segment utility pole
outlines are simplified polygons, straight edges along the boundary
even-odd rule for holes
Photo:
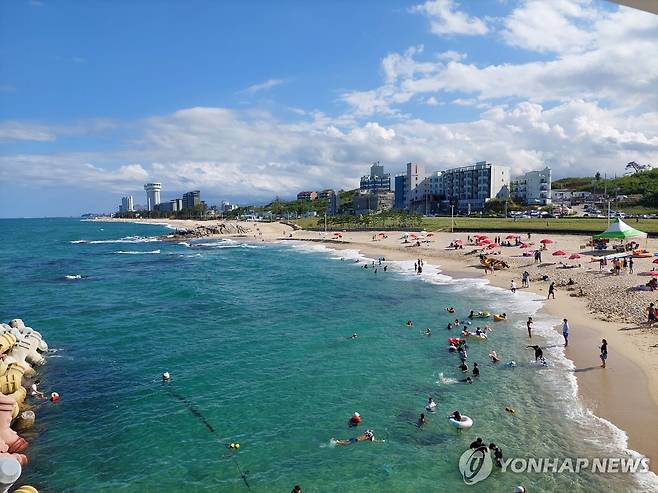
[[[324,230],[326,236],[327,230],[327,214],[325,210],[324,217]]]
[[[454,204],[451,204],[451,233],[454,233]]]

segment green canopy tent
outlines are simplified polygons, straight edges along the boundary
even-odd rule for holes
[[[609,226],[607,230],[602,233],[592,236],[596,239],[604,238],[625,240],[631,238],[647,238],[647,233],[638,230],[633,228],[618,218],[617,218],[615,222]]]

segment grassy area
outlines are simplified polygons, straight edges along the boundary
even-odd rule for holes
[[[520,219],[459,217],[455,217],[455,231],[541,231],[571,233],[596,233],[604,231],[607,227],[607,220],[599,218],[565,218],[543,219]],[[451,223],[451,217],[424,217],[420,227],[413,228],[416,230],[439,231],[450,231]],[[640,219],[637,223],[632,219],[627,223],[637,229],[649,233],[653,236],[658,235],[658,219]],[[322,220],[315,218],[304,218],[293,221],[303,228],[316,228],[321,227]],[[375,230],[378,226],[374,226],[367,229]],[[334,228],[338,229],[348,229],[346,228]],[[357,227],[356,229],[366,229]]]

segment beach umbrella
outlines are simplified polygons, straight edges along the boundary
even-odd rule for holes
[[[421,235],[427,235],[427,232],[424,230],[419,233]]]
[[[427,233],[427,235],[428,237],[433,236],[434,236],[434,233]]]
[[[525,243],[522,243],[520,246],[521,249],[525,249],[529,248],[530,245]]]
[[[379,232],[378,235],[380,236],[384,236],[387,235],[383,232]]]
[[[656,259],[652,261],[652,263],[657,264],[658,264],[658,258],[656,258]]]
[[[555,242],[554,240],[546,238],[541,240],[540,243],[545,244],[551,244]]]
[[[489,243],[493,242],[488,238],[484,237],[477,240],[479,241],[477,242],[482,243]]]
[[[639,275],[648,276],[658,277],[658,271],[649,271],[647,272],[642,273]]]
[[[506,239],[514,239],[519,237],[520,235],[515,234],[511,234],[506,236]]]
[[[483,238],[487,238],[487,235],[477,234],[473,236],[474,238],[479,239]]]
[[[462,244],[464,243],[463,240],[459,239],[455,240],[454,239],[454,243],[458,244]],[[428,236],[429,236],[432,234],[430,233]]]
[[[489,243],[487,247],[487,248],[491,248],[489,249],[500,247],[498,246],[501,246],[496,243]]]
[[[554,256],[564,256],[568,254],[562,250],[558,250],[554,252],[551,254]]]
[[[571,255],[570,254],[569,259],[573,260],[574,259],[578,259],[582,257],[578,254],[575,253]]]

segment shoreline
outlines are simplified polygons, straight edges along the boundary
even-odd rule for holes
[[[557,319],[568,318],[571,327],[569,346],[565,350],[565,357],[574,363],[579,398],[594,415],[608,421],[625,433],[628,448],[652,459],[658,459],[658,348],[652,352],[644,348],[658,344],[658,333],[634,323],[597,318],[583,298],[567,297],[567,291],[558,287],[556,300],[543,301],[541,311]],[[249,228],[253,235],[210,235],[217,238],[239,238],[243,241],[265,241],[296,240],[325,244],[330,248],[338,250],[350,249],[370,258],[384,256],[388,260],[414,260],[420,257],[425,261],[440,268],[441,273],[456,278],[488,278],[490,285],[507,290],[513,278],[520,287],[520,268],[529,267],[524,264],[505,271],[495,271],[494,275],[484,276],[476,255],[469,257],[462,255],[473,248],[465,246],[463,251],[445,250],[446,246],[457,236],[466,239],[467,233],[435,233],[433,243],[417,247],[407,247],[400,244],[400,232],[387,231],[387,238],[373,240],[373,232],[347,232],[339,239],[324,236],[322,232],[299,230],[295,231],[289,226],[279,223],[240,223],[244,227]],[[108,221],[169,224],[173,228],[194,228],[197,222],[185,220],[143,220],[110,219]],[[598,353],[601,338],[608,339],[610,355],[605,370],[601,368]],[[546,296],[547,286],[540,282],[532,282],[529,291],[542,297]],[[557,241],[562,246],[569,239],[563,234]],[[650,240],[652,247],[658,249],[658,241]],[[655,473],[658,469],[653,462],[650,468]],[[234,220],[217,222],[237,224]],[[495,231],[492,236],[503,234]],[[582,242],[582,236],[574,240]],[[554,330],[562,332],[557,325]]]

